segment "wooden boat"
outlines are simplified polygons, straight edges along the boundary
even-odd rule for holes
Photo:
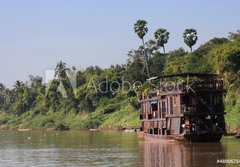
[[[140,119],[142,120],[141,129],[146,136],[159,139],[184,140],[196,142],[220,142],[222,135],[226,133],[225,127],[223,99],[223,80],[218,78],[218,74],[185,73],[168,75],[158,77],[161,86],[151,91],[146,95],[142,94],[140,98],[141,108]],[[167,83],[163,81],[167,79]],[[182,82],[176,82],[180,80]]]

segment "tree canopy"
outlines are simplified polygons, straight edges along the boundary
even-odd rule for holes
[[[186,29],[184,33],[183,34],[184,41],[186,45],[190,47],[192,53],[192,45],[193,47],[196,43],[198,39],[197,32],[195,29]]]

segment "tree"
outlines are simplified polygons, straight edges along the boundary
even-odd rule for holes
[[[236,30],[238,31],[233,33],[234,32],[230,32],[229,34],[229,38],[231,41],[240,40],[240,30]]]
[[[34,77],[33,75],[29,75],[30,87],[33,88],[37,88],[42,86],[42,77],[38,76]]]
[[[3,106],[5,105],[5,87],[1,82],[0,85],[0,109],[4,107]]]
[[[212,63],[214,66],[216,71],[223,76],[224,79],[227,86],[230,86],[236,79],[240,79],[240,51],[239,42],[237,41],[233,41],[235,42],[226,43],[219,47],[218,47],[215,49],[210,53],[211,57]]]
[[[168,42],[169,36],[170,33],[165,29],[161,28],[157,30],[154,34],[155,40],[156,38],[157,44],[158,46],[163,47],[163,51],[165,55],[165,44]]]
[[[134,25],[134,30],[135,32],[142,41],[143,47],[143,51],[144,49],[143,54],[144,52],[145,62],[146,70],[148,78],[150,78],[148,66],[148,57],[146,53],[144,39],[144,37],[147,33],[148,32],[147,23],[145,20],[137,20],[137,21]]]
[[[172,74],[177,73],[188,72],[185,69],[186,64],[185,59],[185,58],[187,54],[187,52],[185,52],[183,48],[179,48],[179,49],[171,51],[169,53],[168,58],[167,56],[166,61],[164,65],[164,74]]]
[[[57,75],[59,79],[67,78],[65,77],[67,76],[66,71],[67,71],[70,69],[66,67],[66,63],[65,63],[61,61],[58,63],[57,64],[55,70],[55,78]]]
[[[156,54],[154,54],[152,58],[150,60],[151,65],[150,68],[151,76],[158,76],[163,74],[164,64],[165,64],[166,56],[160,53]]]
[[[13,102],[14,100],[13,108],[15,112],[16,112],[19,117],[22,112],[23,114],[24,109],[24,104],[23,100],[24,96],[24,86],[23,82],[22,82],[18,80],[17,80],[13,86],[14,87],[13,90],[13,99],[14,97]]]
[[[18,93],[18,92],[22,92],[23,90],[24,85],[23,82],[22,82],[18,80],[17,80],[13,86],[15,88],[13,90]]]
[[[127,76],[128,80],[135,81],[141,81],[141,82],[145,80],[146,78],[146,73],[144,71],[144,63],[142,53],[140,50],[130,50],[128,54],[128,63],[126,71]]]
[[[152,56],[157,53],[158,49],[159,49],[158,45],[157,45],[155,40],[150,39],[147,43],[146,41],[146,51],[147,55],[151,58],[151,56]]]
[[[195,45],[198,39],[197,32],[195,29],[186,29],[184,33],[183,34],[184,41],[186,45],[190,47],[192,53],[192,46]]]

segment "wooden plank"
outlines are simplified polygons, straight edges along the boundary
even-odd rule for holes
[[[180,122],[180,118],[171,118],[171,134],[180,134],[180,125],[181,127]]]

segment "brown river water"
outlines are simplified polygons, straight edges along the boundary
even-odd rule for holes
[[[104,167],[109,167],[113,166],[118,167],[124,166],[135,167],[152,167],[150,166],[159,167],[199,167],[232,166],[240,166],[240,140],[238,140],[233,137],[224,137],[221,141],[221,143],[182,143],[151,141],[145,141],[135,133],[114,132],[100,131],[96,132],[82,131],[70,131],[62,132],[54,131],[50,132],[42,131],[31,131],[27,132],[9,131],[0,131],[0,166],[18,166],[74,166],[93,167],[97,166]]]

